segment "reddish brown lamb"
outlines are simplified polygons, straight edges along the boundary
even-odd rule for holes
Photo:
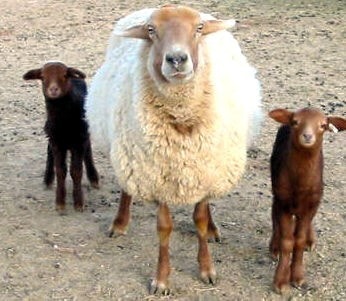
[[[44,183],[47,187],[51,186],[54,180],[55,172],[57,177],[56,200],[56,208],[59,213],[65,213],[65,203],[66,193],[65,182],[67,170],[66,159],[68,150],[71,154],[70,173],[73,181],[73,197],[75,210],[79,211],[83,211],[84,203],[84,199],[82,191],[81,182],[83,171],[83,160],[86,167],[87,176],[91,184],[94,188],[98,188],[99,184],[99,177],[93,161],[91,144],[89,138],[88,125],[85,119],[84,103],[87,92],[87,88],[85,80],[85,74],[77,69],[65,65],[59,62],[51,62],[46,64],[41,68],[31,70],[24,74],[23,80],[41,80],[43,92],[45,99],[47,118],[44,129],[48,139],[47,158],[44,179]]]
[[[272,256],[279,259],[274,278],[274,288],[276,292],[283,293],[290,288],[290,282],[293,286],[300,287],[304,282],[304,276],[303,253],[305,249],[312,249],[316,241],[316,236],[312,225],[312,221],[318,209],[323,193],[323,159],[322,144],[324,131],[342,131],[346,129],[346,119],[339,117],[327,117],[319,110],[312,108],[306,108],[293,112],[284,109],[277,109],[270,112],[269,116],[283,125],[279,128],[274,145],[271,157],[271,176],[273,197],[272,212],[273,231],[270,243],[270,251]]]

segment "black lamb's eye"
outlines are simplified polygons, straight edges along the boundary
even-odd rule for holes
[[[201,23],[197,26],[196,31],[198,33],[202,33],[202,31],[204,27],[204,23]]]

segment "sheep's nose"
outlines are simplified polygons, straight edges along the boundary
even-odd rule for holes
[[[308,142],[312,140],[313,135],[311,134],[304,133],[303,136],[306,142],[307,141]]]
[[[180,51],[176,51],[176,52],[167,53],[165,57],[166,62],[170,64],[172,66],[177,69],[177,68],[185,63],[188,59],[188,55],[184,52]]]
[[[50,86],[49,91],[54,94],[58,92],[58,87],[57,87],[53,86],[55,87],[51,87]]]

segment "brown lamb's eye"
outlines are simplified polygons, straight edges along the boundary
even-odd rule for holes
[[[291,123],[292,126],[298,126],[299,122],[297,121],[299,120],[293,119]]]

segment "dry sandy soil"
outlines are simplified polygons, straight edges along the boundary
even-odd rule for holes
[[[199,281],[196,258],[197,241],[191,216],[192,208],[183,207],[173,209],[175,229],[171,242],[172,269],[171,278],[172,295],[167,297],[148,296],[147,281],[155,272],[158,243],[156,235],[156,211],[155,206],[134,202],[132,222],[127,236],[111,239],[104,234],[111,221],[119,203],[119,190],[108,160],[95,149],[95,160],[102,178],[101,190],[92,190],[83,179],[87,205],[84,213],[74,212],[69,192],[66,216],[59,216],[54,209],[54,191],[44,189],[42,179],[45,162],[46,140],[42,130],[45,118],[45,110],[39,82],[23,82],[22,76],[27,70],[41,66],[46,60],[61,60],[86,72],[89,81],[102,62],[107,41],[115,21],[132,10],[165,3],[163,1],[143,0],[68,1],[0,0],[1,13],[0,28],[0,68],[1,72],[0,95],[0,232],[1,236],[0,259],[0,300],[7,300],[280,300],[346,300],[346,204],[345,133],[327,134],[325,141],[325,192],[322,204],[315,220],[318,237],[317,251],[305,254],[307,287],[299,290],[293,289],[288,296],[281,297],[272,291],[271,284],[276,264],[268,257],[268,242],[271,231],[270,211],[271,199],[268,165],[272,142],[278,125],[266,118],[254,151],[250,152],[247,171],[238,187],[223,199],[213,202],[214,217],[221,229],[223,239],[221,244],[210,244],[219,277],[218,285],[210,288]],[[307,0],[277,1],[202,0],[183,2],[221,18],[234,17],[243,24],[233,31],[249,60],[258,70],[258,76],[262,83],[264,108],[265,112],[276,107],[300,108],[311,104],[333,114],[346,115],[345,79],[346,69],[346,2],[342,0],[319,1]],[[71,192],[71,181],[68,177],[68,191]]]

